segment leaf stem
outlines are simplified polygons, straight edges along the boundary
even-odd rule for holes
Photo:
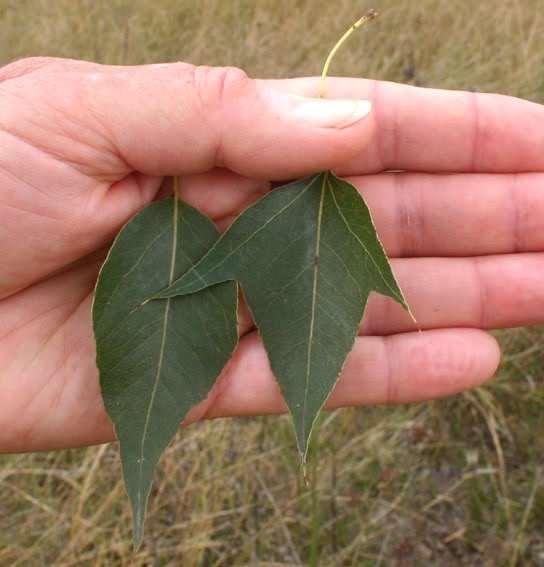
[[[177,176],[173,176],[172,181],[173,195],[175,199],[179,199],[180,198],[179,193],[179,177]]]
[[[319,98],[324,98],[326,94],[325,83],[331,62],[335,55],[339,49],[351,35],[355,31],[370,21],[376,18],[379,14],[375,10],[371,9],[348,29],[332,48],[325,62],[321,76],[321,79],[319,89]]]

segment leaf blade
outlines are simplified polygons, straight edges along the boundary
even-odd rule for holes
[[[235,279],[236,274],[231,270],[227,261],[235,258],[244,251],[247,244],[251,244],[258,248],[260,243],[253,244],[258,235],[262,235],[264,229],[302,198],[307,190],[311,189],[318,176],[314,176],[295,182],[270,192],[236,218],[227,231],[223,233],[206,254],[192,267],[171,285],[147,299],[158,299],[194,293],[214,284]],[[260,209],[266,209],[270,202],[275,211],[262,225],[254,228],[255,222],[265,212]],[[255,221],[247,214],[255,210]]]
[[[351,184],[335,176],[334,184],[331,188],[332,196],[336,207],[349,232],[351,232],[366,254],[370,257],[385,285],[375,290],[394,299],[409,311],[408,305],[396,281],[386,254],[375,227],[370,211],[358,192]],[[350,199],[351,204],[347,205],[338,201]]]
[[[237,308],[236,286],[232,283],[223,284],[186,298],[174,298],[142,305],[149,293],[163,287],[198,260],[217,238],[217,230],[205,217],[177,199],[172,198],[151,205],[127,224],[118,236],[102,268],[97,284],[93,309],[93,322],[97,346],[97,359],[104,401],[120,442],[125,482],[133,508],[135,545],[142,540],[145,511],[154,469],[162,453],[190,408],[205,398],[219,373],[230,357],[237,342],[236,312]]]

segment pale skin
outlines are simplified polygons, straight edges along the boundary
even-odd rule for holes
[[[269,189],[269,180],[280,181],[331,168],[354,183],[367,200],[397,276],[421,328],[419,333],[408,315],[391,301],[373,294],[356,343],[327,407],[413,402],[447,396],[479,385],[495,374],[501,354],[488,329],[544,323],[544,106],[508,97],[423,89],[359,79],[328,79],[327,98],[369,100],[373,108],[367,116],[348,125],[321,124],[293,110],[285,92],[317,98],[320,80],[252,81],[237,69],[196,68],[182,63],[140,67],[109,67],[68,60],[28,59],[0,68],[0,452],[34,451],[96,444],[114,440],[114,431],[101,402],[91,325],[92,292],[105,249],[120,227],[150,201],[169,190],[162,182],[166,176],[180,176],[182,196],[224,227],[242,209]],[[188,421],[224,416],[270,414],[286,411],[261,343],[245,308],[241,310],[239,347],[209,398],[193,411]]]

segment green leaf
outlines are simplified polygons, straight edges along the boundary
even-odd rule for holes
[[[373,290],[392,297],[403,306],[407,306],[377,235],[368,208],[355,188],[330,172],[325,172],[272,191],[238,217],[205,256],[185,274],[154,297],[164,298],[190,294],[217,283],[232,280],[240,282],[267,351],[271,365],[293,418],[299,448],[304,462],[313,425],[319,412],[337,381],[346,357],[354,343],[369,293]]]
[[[181,297],[142,304],[147,297],[165,287],[194,264],[217,239],[218,233],[213,224],[203,215],[177,199],[171,198],[149,206],[126,225],[117,237],[101,270],[96,289],[93,311],[93,318],[102,393],[107,411],[114,424],[120,444],[125,483],[133,509],[135,546],[141,542],[147,501],[156,464],[188,411],[207,396],[217,377],[229,359],[237,343],[237,293],[235,283],[226,283],[187,297]]]

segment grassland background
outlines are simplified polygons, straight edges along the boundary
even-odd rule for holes
[[[286,418],[237,419],[198,424],[179,434],[166,453],[151,499],[146,545],[135,555],[131,551],[129,508],[121,482],[116,446],[0,458],[0,565],[175,565],[190,566],[257,565],[544,565],[544,335],[540,329],[523,329],[499,334],[506,354],[497,379],[484,388],[443,401],[403,407],[344,410],[328,414],[321,420],[319,442],[313,446],[308,487],[301,480],[290,425]],[[375,7],[384,14],[373,28],[353,39],[334,64],[333,73],[386,79],[428,86],[503,92],[544,102],[544,19],[543,0],[377,0],[372,3],[355,0],[0,0],[0,64],[26,55],[53,55],[129,64],[174,60],[241,66],[254,76],[280,77],[318,73],[328,49],[345,28],[366,8]]]

